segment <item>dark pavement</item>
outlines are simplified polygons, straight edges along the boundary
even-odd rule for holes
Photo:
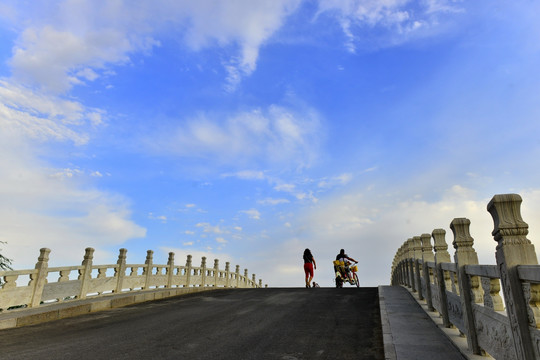
[[[186,295],[49,322],[37,325],[0,330],[0,359],[242,359],[384,359],[378,288],[316,289],[272,288],[267,289],[243,289],[217,290]]]

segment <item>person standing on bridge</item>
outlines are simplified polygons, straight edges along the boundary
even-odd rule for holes
[[[310,288],[311,286],[311,282],[314,276],[314,269],[316,269],[316,263],[314,258],[310,250],[306,248],[303,255],[305,276],[306,288]]]

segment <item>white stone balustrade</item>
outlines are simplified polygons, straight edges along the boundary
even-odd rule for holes
[[[213,268],[208,268],[206,264],[206,258],[202,257],[201,267],[192,267],[192,256],[188,254],[185,266],[175,264],[174,253],[169,253],[167,265],[153,264],[153,250],[148,250],[145,264],[126,264],[127,249],[120,249],[117,264],[99,265],[93,265],[94,248],[87,248],[81,266],[48,267],[50,249],[42,248],[34,270],[0,271],[0,276],[3,280],[0,286],[0,310],[6,310],[13,307],[36,307],[43,304],[96,297],[118,293],[123,293],[162,288],[194,287],[203,288],[262,288],[262,279],[257,284],[254,273],[250,279],[246,268],[242,275],[237,264],[235,273],[230,271],[230,264],[227,262],[224,270],[219,269],[219,260],[215,258]]]
[[[494,195],[487,208],[494,221],[493,237],[496,242],[496,265],[479,265],[477,254],[473,247],[475,241],[469,232],[470,222],[467,218],[455,218],[450,225],[454,238],[452,244],[455,250],[454,262],[451,262],[444,229],[434,229],[430,236],[426,234],[408,239],[397,251],[392,264],[391,284],[408,287],[420,301],[425,301],[428,311],[438,312],[445,327],[458,329],[466,338],[468,347],[472,353],[480,355],[486,353],[496,359],[523,359],[527,360],[540,359],[540,268],[534,246],[527,238],[528,226],[521,217],[521,197],[516,194]],[[429,241],[433,238],[433,248]]]

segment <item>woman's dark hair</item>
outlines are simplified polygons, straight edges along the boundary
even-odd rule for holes
[[[342,248],[340,251],[340,254],[344,254],[345,252],[344,248],[343,250]]]
[[[307,247],[304,252],[304,255],[303,255],[305,259],[306,256],[311,258],[312,256],[311,252]]]

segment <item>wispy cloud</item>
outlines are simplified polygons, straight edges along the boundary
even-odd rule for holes
[[[222,177],[233,177],[244,180],[262,180],[266,179],[265,173],[263,171],[247,170],[243,170],[234,173],[230,173],[222,174]]]
[[[208,223],[198,223],[197,222],[196,227],[204,229],[203,230],[203,232],[208,233],[221,234],[227,232],[218,225],[216,225],[214,226]]]
[[[372,0],[319,0],[318,17],[323,14],[336,17],[341,26],[346,39],[345,46],[351,53],[355,53],[359,43],[370,42],[374,45],[370,37],[377,36],[375,47],[381,47],[394,45],[405,42],[414,37],[428,36],[433,32],[438,32],[435,28],[442,27],[440,18],[449,13],[455,14],[463,11],[455,0],[428,0],[420,3],[412,0],[390,0],[386,1]],[[377,28],[377,32],[371,31]]]
[[[319,118],[314,111],[301,112],[274,105],[265,110],[258,109],[248,112],[242,112],[224,117],[214,116],[210,114],[202,114],[189,120],[174,130],[168,130],[167,134],[159,133],[154,136],[160,140],[146,139],[147,146],[155,152],[163,154],[167,153],[183,157],[212,159],[229,165],[236,164],[241,166],[252,162],[256,159],[268,165],[277,164],[295,167],[303,167],[310,166],[317,157],[322,136]],[[240,171],[233,175],[247,179],[259,179],[264,178],[264,172]]]
[[[344,185],[348,183],[353,179],[353,175],[349,173],[345,173],[340,175],[328,178],[321,179],[318,184],[319,189],[320,188],[332,188],[332,187]]]
[[[255,209],[250,209],[248,210],[244,210],[239,212],[245,214],[249,217],[249,218],[257,220],[259,220],[261,219],[261,215],[259,211]]]
[[[289,203],[291,202],[287,199],[281,198],[265,198],[267,199],[259,200],[258,202],[259,204],[266,205],[276,205]]]

